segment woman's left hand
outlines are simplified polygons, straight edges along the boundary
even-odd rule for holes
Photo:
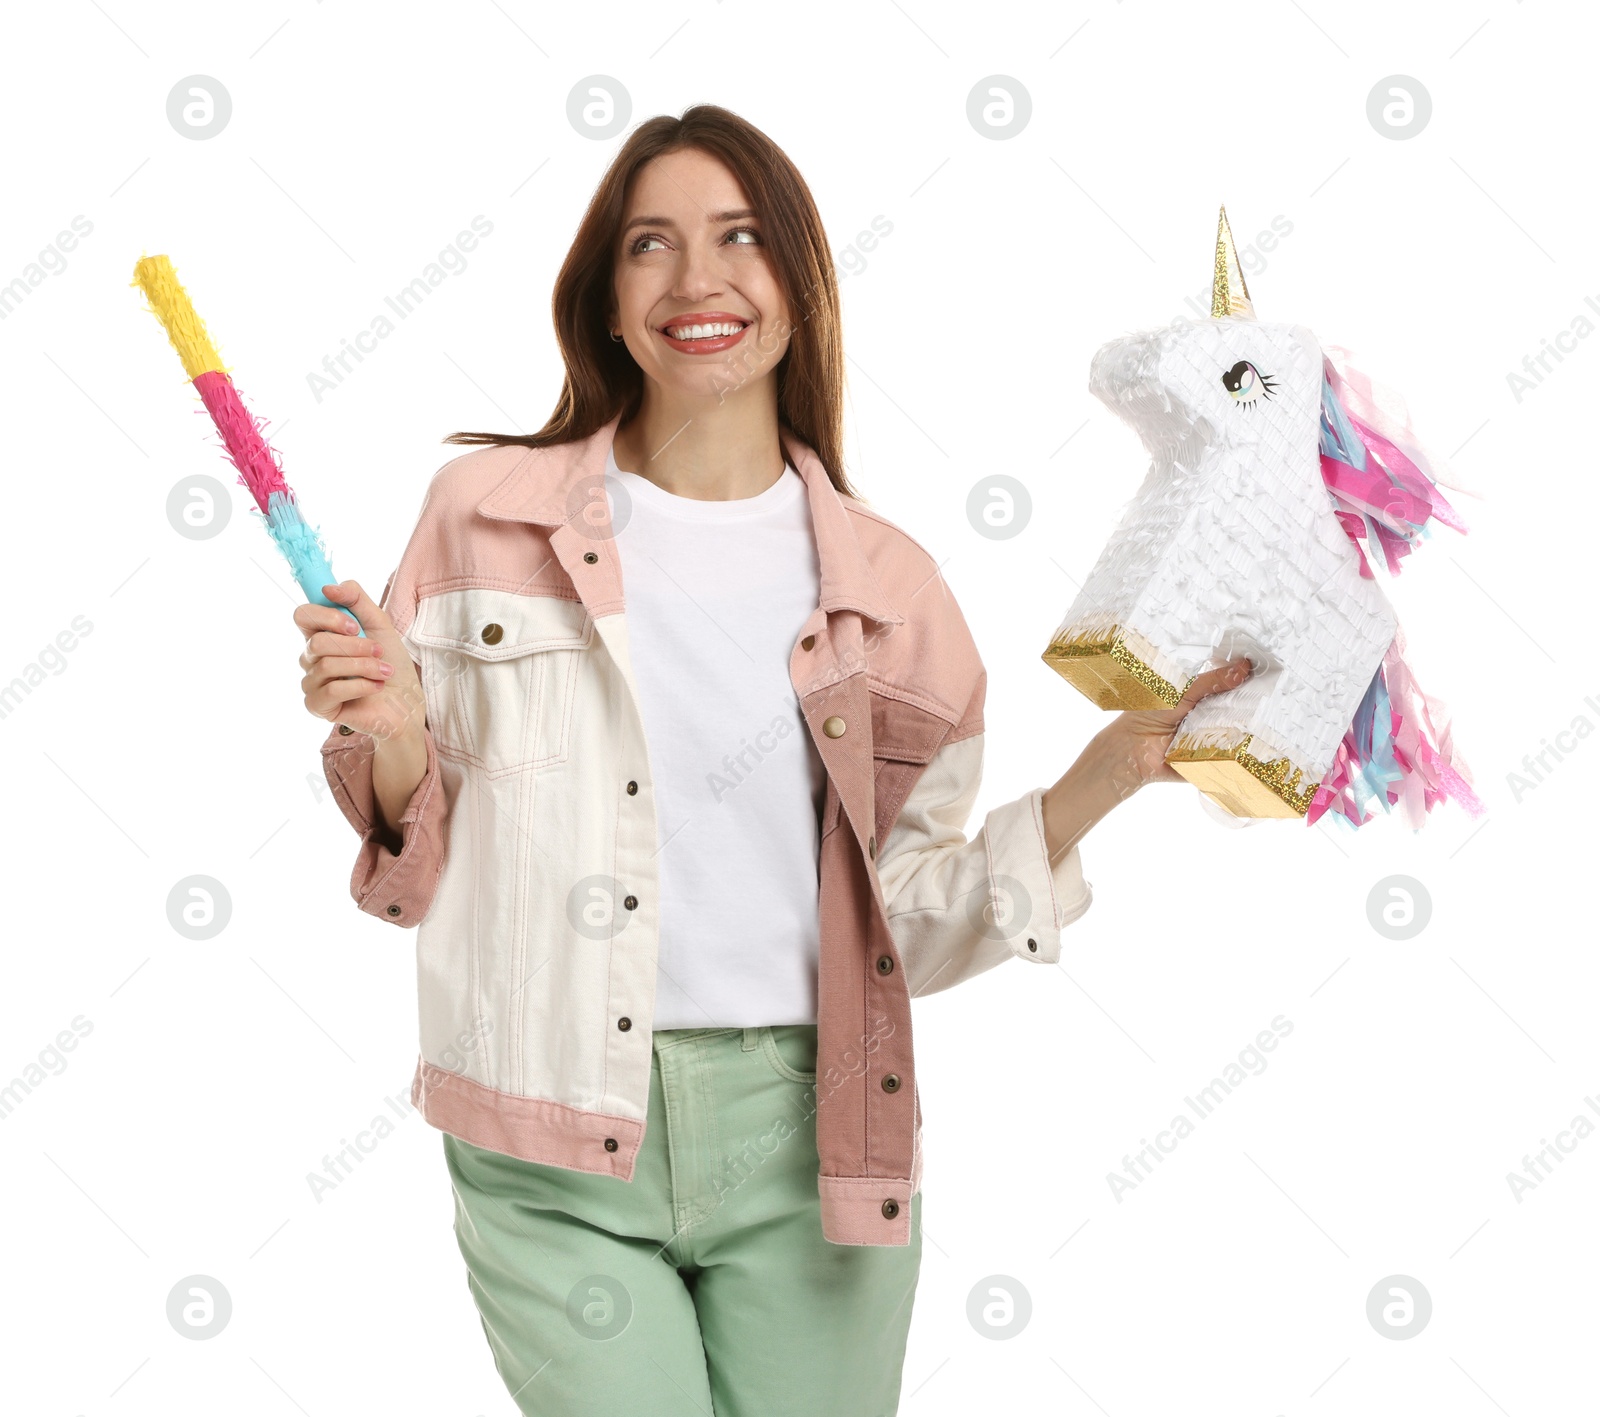
[[[1124,711],[1103,731],[1120,750],[1112,753],[1112,761],[1125,764],[1123,778],[1130,792],[1150,782],[1186,780],[1166,763],[1165,759],[1179,725],[1198,702],[1209,695],[1238,687],[1253,670],[1249,657],[1241,656],[1219,667],[1196,676],[1178,703],[1169,709]]]
[[[1248,657],[1242,656],[1197,676],[1173,708],[1122,712],[1095,735],[1061,779],[1043,793],[1042,813],[1049,858],[1053,864],[1107,813],[1147,783],[1184,780],[1164,760],[1181,721],[1201,698],[1241,685],[1253,670]]]

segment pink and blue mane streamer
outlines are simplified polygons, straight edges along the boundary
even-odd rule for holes
[[[1447,710],[1419,688],[1406,660],[1404,635],[1397,625],[1396,635],[1367,688],[1330,768],[1305,814],[1309,825],[1329,810],[1353,829],[1372,819],[1374,804],[1386,813],[1398,806],[1410,826],[1418,829],[1437,802],[1452,798],[1474,817],[1485,810],[1472,788],[1468,768],[1454,750]],[[1320,432],[1321,468],[1341,525],[1354,544],[1363,578],[1374,576],[1361,542],[1375,558],[1380,552],[1389,575],[1399,575],[1402,561],[1439,523],[1464,533],[1465,525],[1440,492],[1423,454],[1403,427],[1386,415],[1371,395],[1371,384],[1352,369],[1347,377],[1325,355]]]

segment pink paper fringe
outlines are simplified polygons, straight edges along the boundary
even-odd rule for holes
[[[1433,522],[1466,533],[1464,522],[1437,489],[1444,478],[1413,437],[1401,400],[1357,371],[1337,366],[1331,356],[1325,359],[1325,416],[1322,467],[1341,525],[1356,547],[1363,577],[1373,575],[1360,541],[1382,554],[1390,576],[1399,574],[1402,559],[1424,538]],[[1306,814],[1312,825],[1329,809],[1356,828],[1372,819],[1371,802],[1388,812],[1397,807],[1412,829],[1420,828],[1436,803],[1452,798],[1474,817],[1485,811],[1472,787],[1470,769],[1454,747],[1447,708],[1420,688],[1405,658],[1405,636],[1397,624],[1396,635]]]
[[[293,504],[294,496],[284,478],[278,456],[266,441],[263,423],[247,409],[227,374],[215,371],[202,374],[192,381],[223,441],[228,456],[240,473],[239,481],[249,489],[263,514],[268,512],[271,493],[279,493],[284,501]]]

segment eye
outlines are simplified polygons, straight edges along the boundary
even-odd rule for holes
[[[740,227],[730,230],[726,235],[725,240],[737,236],[746,236],[750,240],[734,244],[747,244],[760,245],[760,235],[753,227]]]
[[[646,234],[639,237],[633,241],[629,248],[630,255],[645,254],[645,243],[654,242],[665,244],[663,239],[658,236]]]
[[[1274,395],[1276,383],[1272,376],[1264,374],[1248,361],[1240,361],[1222,375],[1223,386],[1238,403],[1251,403],[1261,398],[1268,398]]]

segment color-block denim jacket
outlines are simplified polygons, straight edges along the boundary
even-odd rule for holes
[[[420,1045],[411,1098],[431,1124],[473,1144],[530,1161],[630,1179],[647,1120],[658,930],[657,825],[650,764],[630,660],[623,580],[603,477],[616,419],[585,440],[553,448],[487,447],[456,458],[437,473],[383,602],[419,668],[426,705],[426,774],[400,818],[400,852],[374,824],[370,738],[335,726],[322,747],[324,769],[342,812],[362,837],[350,885],[362,910],[402,927],[417,926]],[[926,550],[879,514],[838,493],[811,449],[785,433],[783,450],[806,484],[820,564],[820,602],[794,641],[790,679],[828,777],[820,826],[817,1127],[822,1233],[835,1244],[909,1244],[910,1197],[920,1189],[922,1155],[910,1002],[1016,957],[1040,965],[1059,959],[1061,931],[1091,904],[1077,848],[1049,866],[1038,788],[987,813],[975,838],[963,835],[981,776],[986,673],[964,619]]]

